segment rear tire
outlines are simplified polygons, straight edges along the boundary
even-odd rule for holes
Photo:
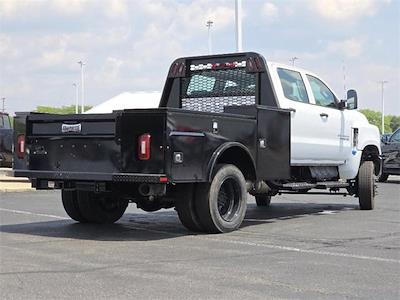
[[[258,207],[269,207],[270,205],[271,200],[271,196],[269,195],[256,195],[255,197],[256,203]]]
[[[218,166],[216,170],[211,184],[207,183],[197,184],[197,188],[195,194],[195,205],[203,230],[208,233],[220,233],[233,231],[239,228],[245,216],[247,203],[247,194],[245,178],[239,169],[233,165],[227,164]]]
[[[374,165],[372,161],[363,161],[359,169],[358,180],[358,193],[360,209],[363,210],[371,210],[374,208],[375,186]]]
[[[95,223],[108,224],[113,223],[117,221],[121,218],[125,211],[128,205],[129,201],[118,197],[111,193],[98,193],[83,191],[78,191],[78,201],[81,212],[84,217],[90,222]]]
[[[62,198],[62,202],[65,210],[69,217],[74,220],[82,223],[86,223],[89,221],[82,215],[78,202],[77,195],[77,191],[73,190],[62,190],[61,194]]]
[[[178,214],[178,216],[182,224],[189,230],[195,232],[199,232],[203,231],[196,209],[194,199],[194,192],[195,188],[194,184],[180,184],[176,186],[177,189],[175,197],[176,201],[175,204],[175,208]]]
[[[389,176],[389,174],[381,173],[381,174],[378,179],[379,182],[386,182]]]

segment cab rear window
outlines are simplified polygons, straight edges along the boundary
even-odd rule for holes
[[[288,99],[295,101],[306,103],[309,103],[309,99],[307,93],[303,80],[300,73],[295,71],[281,68],[277,69],[284,95]]]

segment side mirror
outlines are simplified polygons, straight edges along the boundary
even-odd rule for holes
[[[358,105],[358,99],[357,92],[354,90],[352,89],[347,91],[347,109],[357,109]]]
[[[347,98],[346,100],[342,99],[338,104],[338,108],[341,110],[345,109],[347,106]]]

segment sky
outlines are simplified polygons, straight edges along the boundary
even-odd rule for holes
[[[123,92],[148,91],[161,91],[171,62],[177,57],[208,54],[206,21],[212,19],[212,46],[214,54],[235,52],[234,0],[195,0],[191,1],[175,0],[55,0],[49,1],[27,0],[0,0],[0,98],[6,97],[5,106],[8,112],[35,110],[37,105],[57,106],[75,104],[75,90],[73,83],[80,85],[80,67],[77,62],[82,59],[85,63],[85,103],[95,105]],[[354,88],[358,91],[360,108],[381,109],[381,90],[378,81],[386,80],[384,93],[386,114],[400,114],[400,0],[286,0],[272,1],[242,0],[243,12],[243,50],[259,52],[268,60],[290,64],[291,57],[299,57],[295,65],[310,70],[326,81],[339,97],[344,98],[346,88]]]

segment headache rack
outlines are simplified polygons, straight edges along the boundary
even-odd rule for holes
[[[163,93],[160,105],[162,107],[168,107],[181,108],[185,110],[215,113],[224,113],[225,107],[263,105],[276,107],[276,98],[270,82],[265,61],[261,55],[251,52],[247,53],[240,53],[216,55],[182,58],[178,59],[171,65]],[[263,97],[259,97],[262,93]]]
[[[186,110],[201,111],[220,113],[224,112],[224,106],[231,106],[256,105],[256,74],[252,73],[247,73],[245,67],[246,65],[244,61],[239,67],[235,67],[217,68],[210,64],[203,69],[199,69],[191,71],[189,76],[181,79],[181,90],[180,94],[181,104],[181,108]]]

